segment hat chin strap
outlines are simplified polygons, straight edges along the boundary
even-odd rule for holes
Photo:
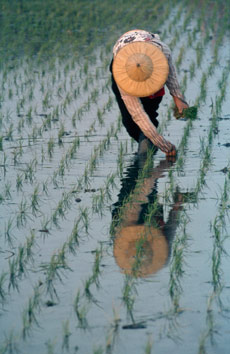
[[[152,75],[153,69],[153,65],[152,61],[148,55],[140,53],[136,53],[128,57],[125,65],[127,74],[131,79],[138,82],[142,82],[146,80]]]

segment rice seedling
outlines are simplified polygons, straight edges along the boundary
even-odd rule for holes
[[[100,267],[103,254],[102,246],[100,249],[96,249],[95,254],[95,259],[94,261],[92,274],[91,278],[91,282],[95,284],[98,289],[99,285],[99,275],[101,274],[101,270]]]
[[[57,278],[60,281],[62,281],[61,271],[64,269],[70,269],[67,264],[65,259],[65,255],[61,249],[59,254],[53,254],[51,258],[49,263],[41,265],[41,269],[45,270],[46,274],[46,278],[45,283],[47,291],[50,295],[53,300],[54,295],[58,300],[58,296],[54,283]]]
[[[7,156],[5,152],[3,152],[3,159],[0,164],[0,167],[4,168],[3,169],[3,171],[4,177],[7,171]]]
[[[4,193],[5,199],[9,199],[8,200],[12,199],[11,190],[11,186],[12,186],[10,182],[9,181],[7,182],[6,183],[4,187]]]
[[[19,289],[18,284],[17,273],[17,269],[18,265],[17,260],[14,256],[12,259],[9,259],[9,280],[8,289],[10,290],[12,288],[17,290],[18,291]]]
[[[188,239],[188,235],[186,230],[186,226],[188,222],[187,218],[185,217],[180,221],[184,224],[179,224],[181,235],[178,233],[176,238],[173,244],[173,253],[171,265],[170,270],[169,293],[172,301],[173,307],[173,311],[177,314],[179,311],[180,313],[179,300],[183,290],[181,283],[181,280],[183,276],[184,272],[183,268],[185,263],[184,255],[187,245]]]
[[[103,212],[103,208],[105,204],[106,194],[103,188],[100,188],[99,192],[98,194],[94,194],[92,198],[92,208],[93,212],[99,214],[102,218]]]
[[[4,232],[5,240],[7,241],[9,245],[13,245],[12,238],[13,240],[12,230],[13,232],[14,224],[14,220],[11,216],[5,224]]]
[[[56,340],[51,341],[50,338],[45,344],[47,348],[47,354],[54,354],[55,352],[55,348]]]
[[[26,168],[23,170],[24,174],[25,181],[29,181],[32,185],[35,177],[35,175],[37,164],[37,159],[35,158],[30,161],[30,162],[26,164]]]
[[[119,149],[118,160],[117,159],[118,166],[119,176],[122,177],[123,170],[124,166],[124,148],[123,143],[120,143]]]
[[[18,277],[20,277],[23,273],[24,275],[26,271],[25,264],[25,248],[23,246],[19,246],[18,249],[17,258],[17,262],[16,260],[18,267]]]
[[[103,354],[104,352],[104,350],[102,346],[100,346],[93,349],[93,354]]]
[[[26,239],[25,248],[25,261],[33,260],[33,253],[34,255],[33,249],[36,244],[35,240],[36,236],[35,231],[31,229],[30,234]]]
[[[30,215],[28,211],[29,210],[29,206],[26,201],[27,200],[22,199],[19,205],[19,206],[16,218],[16,223],[18,228],[23,227],[25,226],[28,219],[29,217],[30,219]]]
[[[1,134],[0,139],[0,151],[3,151],[3,137]]]
[[[47,179],[47,180],[42,182],[42,191],[47,197],[49,194],[49,189],[48,185],[49,183],[49,179]]]
[[[153,345],[153,341],[151,337],[152,336],[149,336],[145,347],[145,354],[151,354],[152,352]]]
[[[86,318],[88,310],[86,305],[81,305],[81,298],[82,298],[80,290],[78,290],[77,294],[74,300],[74,305],[73,303],[74,310],[77,316],[78,322],[78,324],[80,328],[87,329],[88,325],[87,318]]]
[[[72,231],[69,238],[68,237],[67,245],[68,249],[71,253],[76,254],[76,246],[79,246],[79,236],[80,238],[79,231],[79,220],[76,220],[73,227]]]
[[[64,125],[62,123],[58,132],[58,144],[61,145],[62,145],[63,140],[62,142],[62,140],[65,133]]]
[[[177,68],[177,70],[180,66],[182,62],[184,55],[185,49],[183,45],[180,49],[180,50],[179,54],[175,63]]]
[[[120,319],[119,315],[115,309],[113,307],[113,319],[106,336],[106,340],[105,351],[107,353],[112,353],[115,343],[115,341],[118,335],[119,325]]]
[[[50,98],[51,100],[50,94],[48,91],[45,95],[45,96],[42,102],[43,108],[43,110],[45,110],[49,108]]]
[[[23,326],[22,331],[22,338],[25,340],[28,336],[30,333],[32,325],[35,324],[39,327],[39,323],[37,319],[37,314],[40,310],[41,302],[41,294],[39,286],[35,286],[33,290],[33,295],[29,298],[27,307],[24,310],[22,316],[22,322]]]
[[[39,194],[39,185],[36,185],[34,189],[33,194],[31,196],[31,206],[32,214],[35,215],[36,215],[39,210],[39,205],[40,201]]]
[[[0,276],[0,300],[1,304],[5,304],[4,303],[6,299],[6,296],[7,294],[4,288],[7,276],[7,273],[6,272],[2,272]]]
[[[23,181],[23,176],[21,174],[17,174],[16,182],[16,186],[17,192],[22,191]]]
[[[125,275],[125,279],[123,288],[122,293],[122,300],[127,309],[127,313],[133,324],[135,322],[133,314],[133,310],[135,301],[135,296],[137,293],[137,291],[135,285],[136,285],[133,277],[128,275]]]
[[[70,337],[72,333],[70,332],[69,325],[69,321],[67,320],[62,323],[63,336],[62,343],[62,350],[65,350],[69,351],[69,337]]]
[[[51,219],[46,216],[44,217],[43,215],[43,218],[41,222],[41,225],[39,231],[43,233],[47,233],[48,235],[49,231],[49,230],[51,226]]]
[[[54,139],[52,138],[50,138],[48,142],[48,154],[50,159],[51,159],[53,155],[54,145],[55,147]]]
[[[8,354],[16,353],[20,353],[20,351],[18,343],[18,339],[16,335],[15,335],[13,330],[11,330],[8,334],[4,336],[4,340],[1,344],[0,351],[0,353],[10,353]]]
[[[79,222],[80,220],[83,224],[83,227],[87,235],[89,231],[89,212],[87,208],[84,208],[80,207],[79,210]]]

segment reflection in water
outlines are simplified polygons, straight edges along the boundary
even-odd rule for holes
[[[132,166],[127,169],[126,175],[122,180],[122,186],[119,195],[118,202],[114,204],[114,208],[112,212],[114,226],[114,256],[117,263],[123,272],[128,275],[130,274],[141,277],[145,277],[155,273],[165,265],[169,257],[172,240],[175,234],[178,221],[178,213],[182,208],[183,198],[183,194],[177,190],[174,195],[174,202],[172,206],[166,223],[164,222],[163,205],[158,202],[157,189],[157,179],[164,177],[165,172],[172,166],[173,162],[168,160],[162,160],[157,167],[149,169],[147,176],[141,180],[141,184],[137,182],[139,172],[143,166],[144,161],[140,157],[136,157]],[[129,198],[130,192],[135,198]]]

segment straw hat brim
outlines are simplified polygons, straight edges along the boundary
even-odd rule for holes
[[[138,241],[142,240],[144,241],[142,245],[143,251],[143,257],[141,257],[141,262],[139,267],[137,271],[139,277],[144,277],[155,273],[162,268],[165,264],[168,258],[169,252],[169,247],[166,239],[161,230],[159,229],[142,225],[137,225],[125,227],[120,229],[114,240],[114,256],[116,261],[118,265],[125,274],[133,274],[133,267],[134,267],[137,254],[137,247]]]
[[[169,68],[167,59],[162,51],[158,47],[151,43],[147,42],[136,41],[126,45],[120,49],[114,59],[112,69],[114,78],[118,86],[125,92],[130,95],[137,97],[146,97],[152,95],[161,89],[164,85],[167,79],[169,72]]]

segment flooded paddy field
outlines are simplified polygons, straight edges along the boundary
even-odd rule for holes
[[[86,6],[83,1],[69,2],[59,0],[54,8],[48,0],[46,6],[34,1],[34,8],[25,0],[12,7],[3,1],[1,7],[3,21],[0,84],[0,353],[115,353],[216,353],[228,353],[230,342],[230,285],[229,276],[230,228],[229,220],[230,192],[229,136],[230,132],[230,74],[229,5],[227,1],[213,2],[170,1],[162,5],[155,1],[147,1],[139,10],[139,1],[120,2],[115,10],[108,1],[94,1]],[[137,158],[137,143],[132,141],[123,127],[117,105],[110,87],[109,65],[114,41],[129,28],[143,28],[156,33],[170,46],[182,89],[189,104],[199,107],[197,119],[174,119],[171,96],[167,93],[159,109],[160,132],[177,146],[178,152],[177,159],[166,159],[163,153],[150,151],[146,159]]]

